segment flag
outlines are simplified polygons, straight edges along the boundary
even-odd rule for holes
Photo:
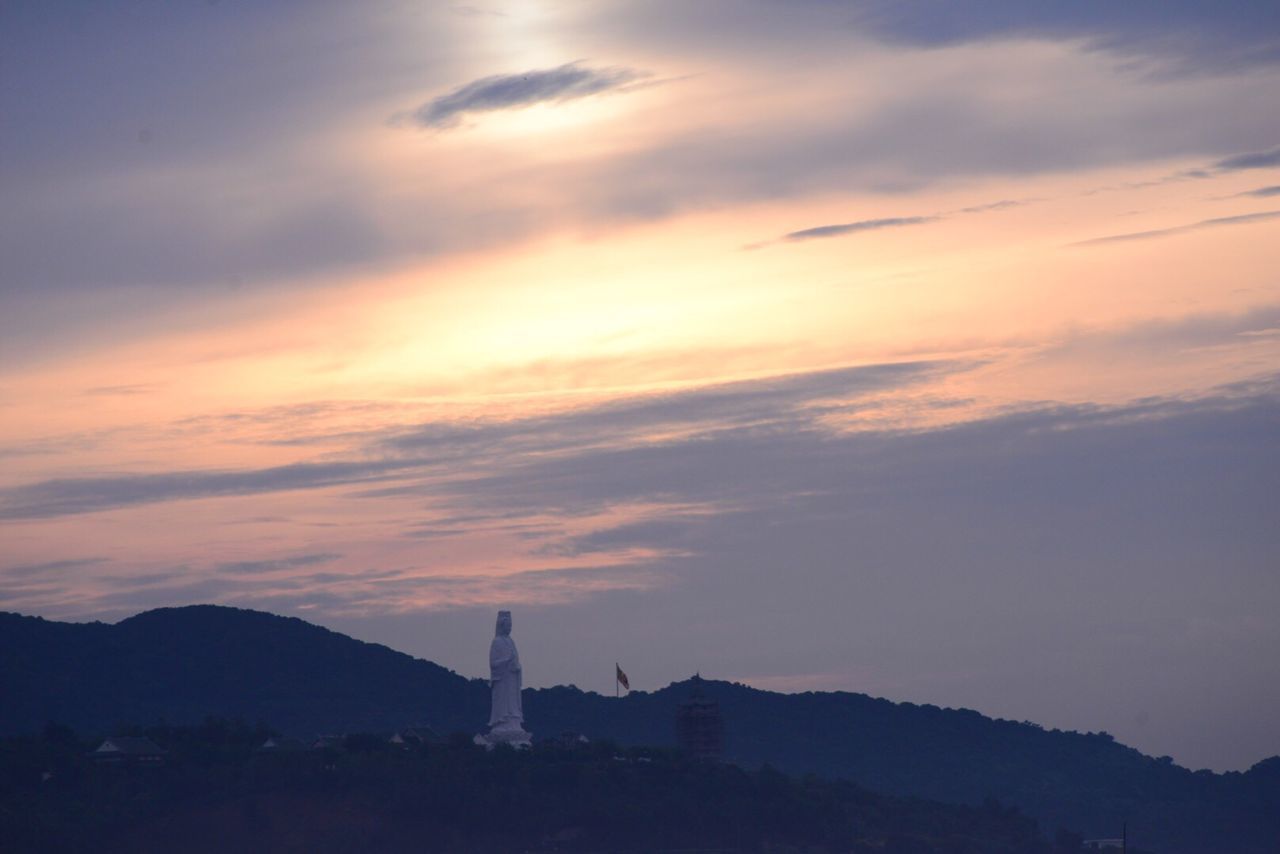
[[[616,681],[629,691],[630,689],[628,678],[617,663],[615,663],[616,673]]]

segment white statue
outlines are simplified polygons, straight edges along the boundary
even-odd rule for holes
[[[525,748],[531,744],[531,735],[524,730],[521,698],[522,680],[522,671],[517,648],[510,635],[512,625],[511,612],[503,610],[498,613],[495,636],[491,644],[489,657],[491,681],[492,701],[488,734],[476,736],[476,742],[491,747],[498,743],[506,743]]]

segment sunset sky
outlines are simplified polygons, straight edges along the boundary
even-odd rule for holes
[[[0,609],[60,619],[113,621],[151,607],[213,602],[285,613],[481,676],[496,608],[512,609],[528,686],[568,683],[611,693],[615,660],[642,690],[694,673],[782,691],[845,690],[1096,732],[1194,768],[1241,769],[1280,750],[1280,7],[1272,0],[1031,3],[1024,0],[776,0],[283,3],[192,2],[19,2],[0,5]]]

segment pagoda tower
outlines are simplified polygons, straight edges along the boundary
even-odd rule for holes
[[[693,689],[690,699],[677,708],[677,737],[680,747],[696,759],[717,761],[721,758],[723,746],[723,721],[718,702],[704,695],[700,675],[695,674],[692,681]]]

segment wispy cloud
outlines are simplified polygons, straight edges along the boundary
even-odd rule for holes
[[[437,130],[456,127],[465,115],[520,108],[540,103],[558,103],[622,89],[649,76],[647,72],[624,67],[593,68],[574,62],[549,69],[533,70],[518,74],[490,76],[476,80],[427,102],[407,115],[401,114],[394,119]]]
[[[857,366],[706,386],[674,393],[654,394],[573,410],[557,415],[461,424],[432,421],[409,429],[395,429],[363,437],[367,445],[351,450],[368,454],[367,458],[300,463],[255,469],[190,471],[52,479],[0,489],[0,519],[48,518],[177,500],[250,495],[427,477],[446,467],[452,477],[467,472],[470,465],[494,466],[525,453],[543,453],[634,440],[655,429],[695,432],[730,427],[780,428],[798,418],[811,418],[808,409],[821,402],[846,401],[918,382],[944,371],[964,369],[972,364],[924,361]],[[394,484],[363,494],[380,497],[403,493],[407,488]]]
[[[993,202],[983,203],[935,214],[898,217],[877,218],[812,227],[788,233],[775,240],[749,244],[745,249],[757,249],[779,242],[795,242],[836,237],[876,230],[889,229],[936,222],[952,216],[979,214],[1004,210],[1044,201],[1041,197],[1018,199],[1004,199]]]
[[[109,562],[111,558],[103,557],[87,557],[89,558],[66,559],[35,563],[10,566],[0,570],[0,575],[11,577],[23,577],[57,575],[69,570],[74,570]]]
[[[131,396],[147,394],[156,390],[155,385],[145,384],[121,384],[117,385],[98,386],[85,389],[83,394],[87,396]]]
[[[883,396],[906,393],[930,382],[980,366],[971,358],[858,365],[638,395],[549,414],[468,421],[436,420],[345,434],[345,457],[260,468],[176,471],[37,480],[0,489],[0,520],[52,518],[167,502],[358,486],[352,497],[451,496],[476,488],[489,495],[487,484],[510,484],[511,472],[524,471],[531,460],[552,457],[583,460],[592,454],[671,458],[670,449],[688,443],[697,453],[680,463],[684,471],[694,473],[717,452],[749,437],[769,437],[764,447],[785,451],[785,438],[802,432],[829,433],[823,425],[828,419],[851,419]],[[404,526],[402,536],[421,540],[448,539],[478,520],[506,519],[486,497],[456,518],[424,517]],[[1214,323],[1194,341],[1197,347],[1233,338],[1245,332],[1275,327],[1275,312]],[[317,404],[235,414],[236,423],[294,422],[304,413],[328,413],[329,406]],[[563,482],[570,491],[601,482],[612,463],[597,461]],[[1280,218],[1280,210],[1205,221],[1180,228],[1202,228]],[[1095,239],[1099,242],[1164,235],[1173,229]],[[241,572],[266,571],[286,565],[255,562],[239,565]],[[546,499],[548,509],[558,505],[551,491],[530,496],[531,507]],[[723,474],[708,471],[703,475],[709,484],[723,481]],[[1149,330],[1127,332],[1129,337],[1151,334]],[[205,428],[222,425],[214,419]],[[657,486],[649,497],[663,493]]]
[[[462,535],[469,532],[463,528],[444,528],[427,525],[410,529],[404,532],[402,536],[419,539],[435,539],[444,538]]]
[[[1240,171],[1265,168],[1270,168],[1280,166],[1280,146],[1267,151],[1244,153],[1219,160],[1213,167],[1220,171]]]
[[[871,219],[812,227],[787,233],[775,239],[747,244],[741,248],[749,251],[763,248],[779,243],[791,243],[844,236],[866,232],[904,227],[929,223],[941,219],[939,215],[924,216],[896,217]]]
[[[1226,226],[1248,224],[1280,218],[1280,211],[1261,212],[1209,219],[1180,226],[1107,236],[1080,241],[1072,244],[1074,246],[1088,246],[1149,239],[1170,236],[1205,229]]]
[[[788,233],[782,239],[788,241],[800,241],[833,237],[871,231],[929,223],[937,220],[938,216],[914,216],[910,217],[896,217],[864,220],[846,223],[818,226]]]
[[[1234,197],[1244,197],[1267,198],[1280,196],[1280,185],[1273,185],[1239,193]]]
[[[240,561],[219,563],[214,567],[217,572],[226,574],[245,575],[267,573],[326,563],[339,559],[342,555],[330,552],[320,552],[275,559]]]
[[[464,574],[429,574],[403,569],[341,573],[325,572],[281,574],[265,579],[232,575],[189,580],[189,569],[152,575],[111,578],[104,592],[92,597],[90,606],[98,614],[120,607],[130,614],[141,608],[208,602],[239,605],[286,613],[320,612],[326,615],[374,613],[386,615],[409,608],[413,610],[454,608],[510,601],[512,590],[520,590],[521,603],[549,605],[571,602],[609,591],[650,589],[663,582],[663,574],[645,566],[605,563],[509,572],[483,572]],[[14,587],[0,589],[0,597],[8,591],[19,596],[46,595],[53,589]]]
[[[1164,58],[1179,73],[1204,73],[1280,62],[1280,50],[1274,37],[1280,14],[1269,0],[1231,0],[1220,7],[1193,2],[1119,3],[1084,1],[1065,4],[1029,4],[1020,0],[943,0],[939,2],[903,3],[893,0],[864,0],[851,4],[862,26],[890,41],[929,46],[1010,38],[1083,39],[1092,48],[1119,54]]]
[[[1045,200],[1036,196],[1035,198],[1013,199],[1006,199],[962,208],[957,212],[968,214],[980,213],[1003,210],[1023,206]]]
[[[126,474],[102,477],[52,479],[0,490],[0,519],[24,519],[63,516],[165,501],[236,495],[248,495],[374,480],[411,466],[410,462],[398,461],[352,461],[324,463],[304,463],[250,470],[169,472],[154,474]]]

